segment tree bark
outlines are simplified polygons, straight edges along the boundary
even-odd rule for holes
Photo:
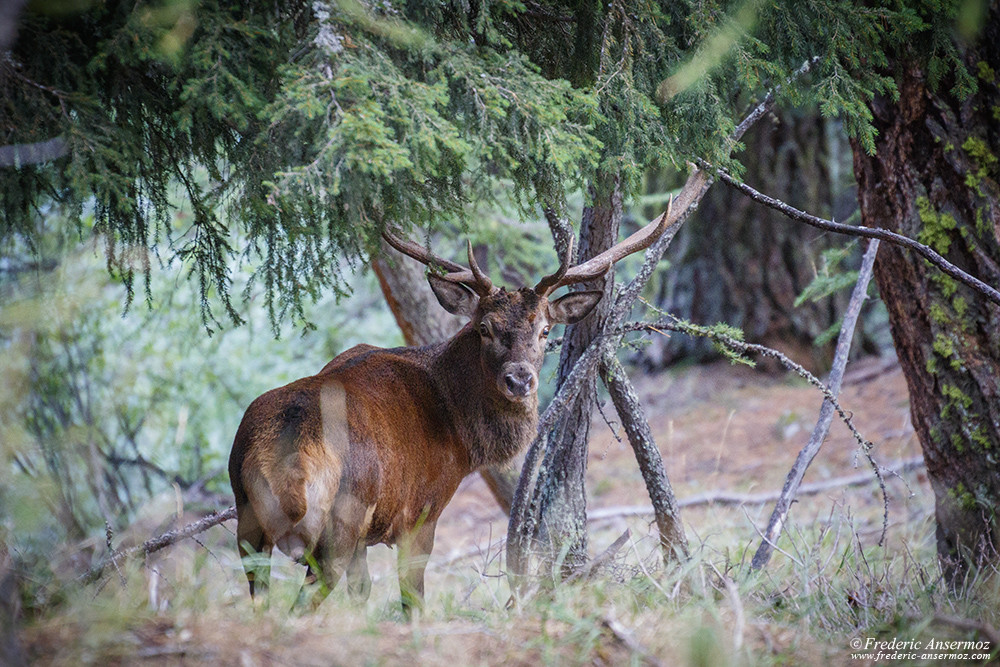
[[[590,376],[564,416],[553,429],[543,459],[530,507],[536,512],[537,540],[554,557],[563,556],[563,572],[569,574],[587,561],[586,491],[585,487],[590,423],[597,396],[596,377]],[[592,190],[593,203],[583,211],[580,235],[578,262],[582,262],[611,247],[616,242],[622,215],[622,196],[617,178],[606,174],[597,178]],[[614,268],[600,279],[578,285],[577,290],[603,290],[604,296],[589,317],[567,329],[561,351],[557,385],[561,386],[582,354],[601,331],[610,313],[613,301]]]
[[[373,266],[384,297],[403,335],[407,345],[419,346],[432,344],[449,338],[465,324],[463,320],[444,311],[434,296],[424,276],[424,267],[417,262],[408,260],[391,250],[383,240],[382,254],[373,260]],[[515,463],[507,466],[488,466],[479,471],[503,512],[509,514],[519,475],[519,468]],[[390,264],[384,257],[393,256],[396,261]]]
[[[902,249],[882,244],[874,273],[889,312],[891,331],[909,390],[913,425],[920,440],[936,502],[938,557],[947,580],[958,585],[973,567],[998,562],[998,511],[1000,504],[1000,308]],[[870,156],[855,142],[853,152],[863,221],[870,226],[880,226],[924,241],[956,265],[992,285],[1000,284],[1000,172],[996,155],[1000,154],[1000,126],[996,114],[1000,101],[995,72],[1000,71],[1000,9],[992,3],[987,26],[965,61],[972,72],[980,74],[978,92],[964,100],[955,99],[946,80],[934,92],[927,83],[927,73],[913,58],[899,57],[897,64],[898,102],[879,95],[871,105],[878,136],[875,156]]]
[[[836,324],[847,302],[847,293],[794,307],[796,298],[815,276],[821,251],[845,245],[849,239],[790,224],[779,212],[767,210],[727,187],[711,189],[687,226],[679,232],[668,254],[672,265],[656,278],[654,300],[660,308],[698,324],[725,322],[743,329],[749,341],[780,348],[798,362],[815,371],[827,367],[832,357],[833,342],[817,348],[813,339]],[[745,135],[742,157],[747,169],[744,178],[770,195],[808,211],[843,221],[857,210],[850,161],[851,150],[836,119],[782,110],[764,119]],[[639,361],[649,368],[659,368],[681,359],[708,359],[719,354],[709,339],[677,335],[655,339],[642,350]],[[877,347],[876,340],[860,335],[862,346],[871,351]],[[663,191],[669,183],[650,183],[650,190]]]

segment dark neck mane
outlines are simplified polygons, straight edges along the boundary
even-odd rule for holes
[[[505,463],[527,446],[535,436],[537,425],[537,396],[524,403],[510,402],[499,392],[493,379],[485,377],[480,360],[480,336],[469,323],[449,341],[433,346],[431,366],[431,373],[445,399],[459,435],[468,450],[472,468],[476,469],[484,465]]]

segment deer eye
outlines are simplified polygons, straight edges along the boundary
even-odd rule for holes
[[[545,338],[549,336],[551,326],[547,325],[542,329],[541,333],[541,337]]]
[[[490,328],[486,322],[481,322],[479,329],[480,334],[485,337],[491,337],[491,333]]]

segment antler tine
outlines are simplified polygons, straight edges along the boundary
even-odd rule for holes
[[[572,260],[573,246],[573,237],[570,236],[562,258],[560,258],[560,265],[556,272],[542,278],[535,287],[534,290],[540,297],[545,297],[558,287],[563,277],[566,273]]]
[[[472,269],[466,268],[455,262],[437,256],[418,244],[411,241],[398,237],[386,229],[382,234],[387,243],[400,252],[428,266],[440,266],[448,272],[442,278],[451,282],[461,283],[470,287],[481,296],[489,294],[493,289],[492,282],[479,268],[472,255],[470,241],[469,246],[469,255]]]
[[[472,273],[476,281],[476,285],[470,285],[480,296],[484,296],[492,292],[494,288],[490,279],[479,267],[474,256],[471,240],[467,240],[468,261]]]
[[[595,279],[605,274],[611,267],[615,263],[627,256],[648,248],[664,233],[666,229],[677,221],[679,215],[673,215],[672,209],[673,197],[671,197],[663,214],[611,248],[588,260],[567,270],[559,280],[549,291],[553,291],[559,287]]]

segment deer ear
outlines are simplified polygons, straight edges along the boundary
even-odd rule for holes
[[[603,291],[590,291],[572,292],[563,296],[549,304],[549,319],[554,323],[573,324],[585,318],[599,302],[603,295]]]
[[[471,318],[475,311],[479,301],[479,297],[464,285],[446,280],[434,274],[428,274],[428,280],[431,288],[441,306],[450,313]]]

